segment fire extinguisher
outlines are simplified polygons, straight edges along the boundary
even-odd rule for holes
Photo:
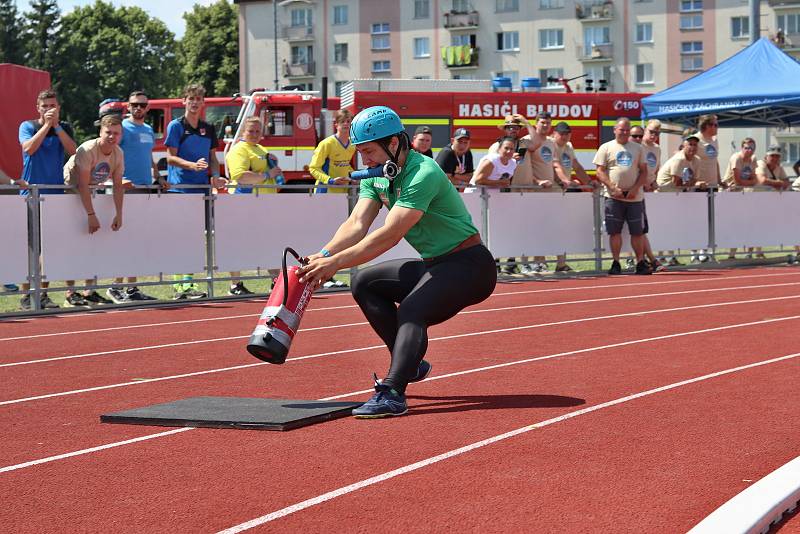
[[[276,364],[284,364],[293,338],[298,330],[301,319],[313,293],[313,289],[310,284],[300,282],[297,273],[299,266],[286,266],[287,253],[291,253],[302,266],[306,263],[292,248],[287,247],[284,251],[282,261],[282,269],[270,295],[267,303],[249,340],[247,347],[248,352],[257,358],[266,362]]]

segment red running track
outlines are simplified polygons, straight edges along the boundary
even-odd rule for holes
[[[0,455],[1,523],[8,532],[122,531],[214,532],[241,526],[264,532],[402,530],[413,532],[474,531],[603,532],[686,531],[730,497],[799,454],[795,426],[800,345],[800,271],[790,267],[503,284],[489,300],[432,329],[428,359],[435,365],[432,378],[409,388],[410,415],[390,420],[364,421],[346,418],[285,433],[102,425],[98,414],[198,395],[260,396],[282,398],[368,398],[371,371],[385,371],[388,356],[347,294],[314,299],[286,366],[263,365],[247,355],[243,346],[262,304],[254,301],[119,312],[91,313],[0,323],[0,422],[5,430]],[[791,519],[780,531],[798,530]]]

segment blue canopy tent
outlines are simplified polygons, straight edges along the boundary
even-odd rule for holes
[[[721,126],[787,126],[800,120],[800,63],[777,47],[766,38],[762,38],[746,48],[710,69],[674,86],[642,99],[644,118],[665,120],[671,122],[686,124],[694,123],[697,116],[704,114],[717,114]]]

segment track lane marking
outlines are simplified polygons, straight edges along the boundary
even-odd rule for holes
[[[800,319],[800,315],[794,316],[744,323],[693,331],[681,332],[653,338],[647,338],[588,348],[556,354],[530,358],[484,367],[464,370],[428,378],[424,381],[440,380],[457,376],[521,364],[556,358],[561,356],[585,353],[623,346],[646,343],[650,341],[700,334],[787,320]],[[0,468],[0,474],[59,460],[92,453],[120,446],[126,444],[154,439],[184,431],[192,430],[197,427],[183,427],[174,431],[164,432],[142,436],[130,440],[120,441],[43,458]],[[350,392],[317,400],[334,400],[362,394],[374,391],[370,389]],[[250,367],[268,364],[264,363],[257,363],[240,367]]]
[[[711,277],[683,280],[667,280],[655,282],[639,282],[627,284],[613,284],[560,288],[554,288],[493,293],[489,298],[495,297],[554,292],[617,288],[684,283],[693,283],[707,281],[736,280],[758,278],[788,276],[800,276],[800,273],[783,273],[752,275],[745,275],[733,277]],[[57,332],[0,338],[0,342],[42,338],[66,335],[77,335],[82,334],[164,326],[195,323],[200,322],[237,319],[252,317],[258,317],[261,313],[255,313],[200,319],[192,319],[135,325]],[[90,313],[78,314],[70,314],[70,317],[82,317],[96,315],[100,313],[116,313],[132,311],[146,311],[152,307],[133,310],[110,310],[106,311],[98,310]],[[356,308],[358,305],[343,305],[320,308],[313,308],[306,311],[306,313],[312,312]],[[527,283],[532,281],[522,279],[520,283]],[[68,317],[60,315],[49,316],[50,317]],[[243,302],[254,302],[249,300]]]
[[[482,313],[562,306],[624,300],[641,299],[702,293],[783,287],[788,286],[799,286],[800,282],[779,284],[768,284],[749,286],[742,286],[723,288],[713,288],[697,290],[621,296],[550,303],[530,304],[504,307],[462,311],[457,316]],[[96,352],[20,361],[0,364],[0,368],[15,367],[19,366],[108,355],[198,344],[248,338],[250,335],[232,336],[173,343]],[[348,323],[300,329],[299,332],[308,332],[346,327],[365,326],[369,322]],[[793,295],[785,298],[795,298]]]
[[[707,374],[636,393],[574,411],[543,421],[529,425],[457,448],[354,483],[297,503],[223,530],[217,534],[236,534],[326,502],[362,489],[432,465],[523,434],[584,415],[645,397],[704,381],[762,366],[777,363],[799,357],[800,353],[786,355]]]

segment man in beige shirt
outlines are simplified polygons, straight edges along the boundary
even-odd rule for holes
[[[551,140],[554,142],[556,149],[554,160],[555,177],[563,189],[567,191],[591,191],[591,179],[575,156],[574,148],[571,142],[571,128],[568,123],[561,121],[554,126]],[[575,177],[572,177],[574,171]]]
[[[791,184],[780,163],[781,161],[782,151],[780,145],[769,145],[764,159],[758,161],[756,167],[756,176],[760,189],[766,190],[770,189],[780,191],[787,190]]]
[[[621,274],[621,266],[619,260],[622,242],[621,234],[623,226],[627,221],[633,249],[637,259],[636,274],[652,274],[643,257],[643,242],[644,220],[642,188],[647,184],[647,170],[641,145],[630,141],[631,124],[629,118],[619,118],[614,128],[615,139],[600,146],[593,161],[596,167],[597,178],[605,187],[605,223],[613,259],[609,274],[614,275]]]
[[[696,181],[695,185],[696,191],[706,191],[710,189],[725,186],[721,182],[718,158],[719,148],[717,136],[718,128],[718,119],[716,115],[703,115],[698,118],[699,140],[697,154],[700,158],[701,162],[698,172],[702,178]],[[710,253],[703,249],[698,251],[693,249],[690,261],[694,263],[698,262],[703,263],[713,259]]]
[[[688,133],[683,140],[682,148],[666,161],[659,171],[657,179],[658,188],[660,192],[683,192],[692,190],[701,176],[701,160],[697,153],[699,149],[699,137],[697,133]]]
[[[532,153],[531,158],[531,163],[534,183],[547,190],[551,190],[555,182],[555,172],[553,163],[556,150],[555,143],[547,137],[550,132],[552,119],[550,113],[546,112],[541,112],[536,116],[535,131],[531,138],[531,144],[528,150]]]

